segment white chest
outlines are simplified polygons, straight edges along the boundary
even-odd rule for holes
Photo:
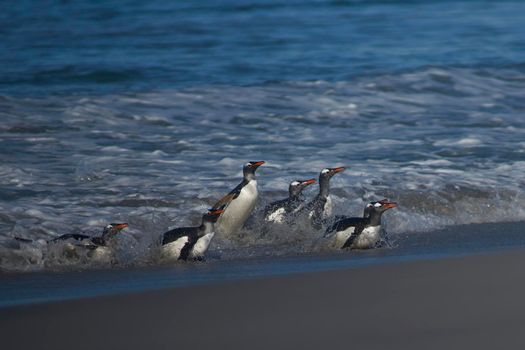
[[[249,205],[253,203],[257,200],[258,194],[257,181],[255,180],[251,180],[244,186],[240,192],[239,197],[238,197],[233,201],[240,204]]]
[[[373,248],[375,244],[379,241],[380,237],[381,226],[379,225],[377,226],[372,226],[366,227],[353,243],[353,247],[361,249]]]
[[[341,248],[351,236],[354,232],[355,231],[355,227],[353,226],[346,229],[347,230],[337,231],[334,238],[334,242],[337,247]]]
[[[285,214],[286,212],[284,208],[280,208],[276,210],[269,215],[268,214],[267,221],[268,221],[276,223],[283,223],[285,219]]]
[[[88,254],[91,259],[95,262],[100,263],[109,263],[112,259],[112,252],[110,248],[104,246],[100,246],[98,247]]]
[[[331,196],[328,196],[324,206],[323,214],[323,218],[327,218],[331,216],[332,216],[333,206]]]
[[[186,236],[178,239],[174,241],[164,245],[161,248],[161,254],[162,258],[167,259],[171,259],[175,260],[179,258],[182,249],[186,244],[188,241],[188,237]]]
[[[216,225],[221,233],[228,235],[240,229],[248,218],[255,207],[258,194],[257,184],[256,180],[252,180],[242,188],[238,197],[229,204],[221,215]]]
[[[190,257],[194,258],[203,256],[205,252],[208,248],[211,241],[215,234],[214,232],[211,232],[198,239],[198,240],[194,246],[190,254]]]

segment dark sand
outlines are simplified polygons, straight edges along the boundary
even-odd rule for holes
[[[7,308],[0,310],[1,349],[171,349],[184,348],[253,349],[285,348],[314,349],[350,348],[361,349],[494,349],[523,348],[525,344],[525,249],[473,256],[378,265],[250,280],[234,281],[140,293]]]

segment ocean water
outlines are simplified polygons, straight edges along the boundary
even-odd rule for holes
[[[400,204],[384,216],[391,238],[424,232],[430,235],[449,225],[525,220],[525,28],[525,3],[516,1],[222,1],[190,1],[170,3],[159,1],[73,1],[17,1],[0,14],[0,66],[0,209],[0,271],[55,270],[69,263],[50,258],[40,245],[17,246],[11,237],[46,239],[73,232],[98,233],[107,222],[129,222],[116,249],[118,266],[154,264],[159,235],[169,228],[197,223],[202,212],[240,182],[242,164],[251,159],[268,162],[258,170],[260,197],[258,208],[286,196],[289,181],[317,176],[321,168],[344,165],[349,168],[332,180],[336,214],[360,215],[367,201],[388,197]],[[272,227],[261,230],[257,211],[245,231],[230,241],[218,237],[210,247],[209,259],[238,261],[269,256],[288,256],[323,252],[318,233]],[[317,189],[312,185],[305,196],[313,197]],[[79,267],[92,267],[87,261]]]

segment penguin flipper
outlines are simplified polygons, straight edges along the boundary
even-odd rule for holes
[[[356,226],[356,231],[353,232],[357,232],[358,228],[362,227],[359,232],[361,232],[364,228],[362,221],[363,223],[363,218],[355,217],[336,216],[340,219],[334,222],[331,226],[329,226],[325,232],[325,237],[337,231],[341,231],[346,229],[352,226]]]
[[[241,191],[246,184],[248,183],[247,181],[243,179],[244,180],[225,196],[221,198],[218,202],[215,203],[211,210],[219,210],[224,209],[235,199],[240,195]]]
[[[20,237],[14,236],[16,237],[12,237],[16,240],[20,242],[29,243],[35,242],[34,241],[34,240],[21,237]]]
[[[186,242],[186,243],[181,250],[180,253],[178,260],[182,260],[186,261],[188,258],[191,251],[193,245],[188,242]]]
[[[352,246],[355,240],[363,231],[365,227],[365,225],[361,223],[360,223],[356,225],[354,231],[341,248],[341,249],[352,248]]]
[[[240,191],[237,193],[230,193],[223,197],[217,202],[214,205],[211,210],[220,210],[224,209],[235,199],[239,196],[240,192]]]
[[[91,239],[92,237],[82,234],[65,234],[58,237],[52,239],[48,242],[54,242],[63,241],[71,239],[75,240],[80,241],[88,239]]]
[[[355,239],[357,236],[356,234],[352,234],[346,241],[344,245],[340,248],[343,249],[350,248],[355,240]]]

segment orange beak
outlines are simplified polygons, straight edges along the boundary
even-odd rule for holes
[[[305,186],[309,185],[314,184],[316,183],[316,179],[312,179],[314,178],[303,181],[302,182]]]
[[[120,231],[121,230],[128,227],[129,225],[126,223],[118,223],[120,224],[115,224],[113,225],[116,229]]]
[[[335,173],[343,172],[346,168],[344,167],[336,167],[338,168],[334,168],[331,170]]]
[[[381,202],[382,205],[388,209],[397,207],[397,203],[395,202]]]
[[[261,166],[261,165],[265,164],[265,161],[255,161],[257,162],[252,162],[252,166],[257,167]]]

